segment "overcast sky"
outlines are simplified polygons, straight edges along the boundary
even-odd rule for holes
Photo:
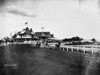
[[[24,23],[27,22],[29,27],[32,27],[34,32],[39,31],[41,31],[41,27],[44,27],[44,31],[49,31],[54,34],[56,38],[67,38],[75,36],[78,36],[86,39],[97,38],[95,39],[100,39],[100,4],[99,6],[100,0],[0,0],[0,38],[2,38],[5,36],[10,36],[10,34],[13,34],[18,31],[24,28],[26,28],[25,27]]]

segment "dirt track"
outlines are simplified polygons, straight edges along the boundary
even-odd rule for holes
[[[49,49],[45,48],[37,48],[33,47],[30,45],[11,45],[13,46],[0,47],[1,52],[0,53],[0,75],[85,75],[86,73],[85,74],[86,68],[86,64],[88,64],[88,59],[86,59],[84,55],[79,53],[66,52],[58,50]],[[13,64],[12,65],[16,64],[16,66],[4,66],[4,64],[8,65],[11,64],[9,65]]]

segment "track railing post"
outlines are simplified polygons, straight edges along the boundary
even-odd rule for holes
[[[92,55],[94,52],[93,46],[92,45]]]
[[[85,52],[85,46],[83,46],[84,54]]]
[[[73,53],[73,46],[71,46],[71,49]]]

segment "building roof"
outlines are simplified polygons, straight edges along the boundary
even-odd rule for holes
[[[34,35],[34,33],[31,27],[30,29],[27,27],[24,29],[20,32],[19,31],[19,35],[24,35],[29,34],[30,35]]]
[[[50,35],[50,32],[35,32],[36,35],[42,35],[42,34],[46,35]]]
[[[48,37],[48,38],[53,37],[53,36],[54,35],[49,32],[35,32],[35,35],[41,37],[41,36]]]
[[[15,34],[14,34],[12,38],[16,39],[14,38],[18,39],[16,38],[31,38],[29,37],[36,38],[43,38],[41,39],[49,38],[53,38],[54,37],[53,34],[52,35],[49,31],[45,32],[36,32],[34,33],[32,29],[33,28],[30,28],[26,27],[26,28],[21,31],[20,31]]]
[[[27,26],[26,28],[21,31],[20,31],[15,34],[14,34],[12,38],[17,38],[17,36],[21,36],[28,35],[34,36],[34,33],[31,27],[30,30]]]

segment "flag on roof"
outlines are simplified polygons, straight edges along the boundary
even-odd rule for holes
[[[41,27],[41,29],[44,29],[44,27]]]
[[[28,24],[28,22],[25,22],[25,24]]]

